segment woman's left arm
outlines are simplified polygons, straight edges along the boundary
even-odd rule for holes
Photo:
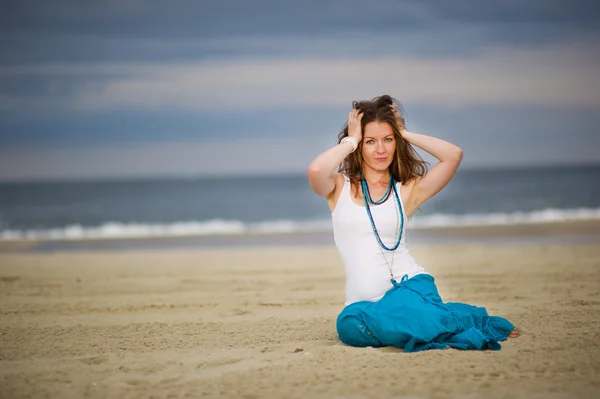
[[[463,153],[461,149],[455,145],[446,141],[433,137],[403,130],[402,135],[407,142],[427,152],[439,160],[425,175],[416,179],[410,195],[410,201],[413,209],[417,208],[444,188],[449,182],[457,170],[462,160]]]

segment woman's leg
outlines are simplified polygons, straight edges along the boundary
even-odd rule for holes
[[[500,349],[499,341],[518,336],[518,332],[509,321],[501,317],[488,315],[487,311],[483,308],[461,303],[444,303],[439,295],[433,277],[426,275],[422,275],[404,281],[393,288],[378,302],[360,302],[347,306],[338,317],[337,328],[340,340],[348,345],[362,347],[371,346],[376,347],[392,345],[410,351],[450,347],[462,349]]]
[[[368,329],[363,316],[369,311],[367,309],[371,303],[365,302],[358,302],[350,305],[344,308],[337,318],[336,327],[339,339],[347,345],[357,347],[379,347],[384,346]]]

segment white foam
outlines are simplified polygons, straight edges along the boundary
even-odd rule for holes
[[[66,240],[111,239],[165,237],[206,236],[215,235],[268,234],[326,232],[331,231],[331,219],[303,221],[285,220],[268,221],[257,223],[245,223],[233,220],[212,219],[214,220],[180,222],[169,224],[128,224],[116,222],[108,222],[98,226],[89,227],[76,224],[61,228],[24,230],[6,229],[0,231],[0,241],[26,240]],[[453,215],[449,214],[416,215],[406,226],[411,229],[425,229],[435,227],[507,225],[558,222],[600,219],[600,209],[578,208],[580,209],[551,209],[529,212]]]
[[[7,229],[0,232],[0,240],[8,241],[17,240],[71,240],[139,238],[164,237],[206,236],[217,235],[260,234],[311,232],[317,232],[331,230],[331,224],[330,220],[300,221],[285,220],[246,224],[240,221],[230,221],[216,219],[202,222],[194,221],[165,224],[127,224],[116,222],[108,222],[96,227],[85,227],[78,224],[67,226],[63,228],[41,229],[21,230]]]
[[[600,208],[595,209],[585,208],[580,208],[576,209],[546,209],[537,211],[525,212],[499,213],[475,214],[455,215],[447,214],[415,215],[406,227],[414,228],[448,227],[457,226],[482,226],[505,225],[549,223],[571,221],[596,220],[600,218]]]

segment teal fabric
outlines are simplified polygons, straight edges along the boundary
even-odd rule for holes
[[[501,317],[489,316],[486,309],[462,303],[443,302],[439,295],[433,276],[422,274],[409,279],[405,276],[399,284],[393,281],[394,285],[378,302],[356,302],[345,307],[338,317],[336,323],[338,335],[341,341],[348,345],[358,347],[375,347],[392,346],[403,348],[405,352],[413,352],[431,349],[442,349],[449,348],[482,350],[486,349],[501,350],[500,342],[505,340],[514,327],[509,321]]]

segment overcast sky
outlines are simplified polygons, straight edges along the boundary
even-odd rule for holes
[[[508,0],[493,2],[458,0],[361,0],[288,2],[279,0],[166,1],[112,0],[91,2],[14,0],[1,2],[0,19],[0,180],[167,176],[193,176],[215,174],[303,172],[312,158],[334,143],[353,102],[386,93],[398,98],[406,108],[408,129],[449,140],[464,148],[464,168],[600,162],[600,1]]]

